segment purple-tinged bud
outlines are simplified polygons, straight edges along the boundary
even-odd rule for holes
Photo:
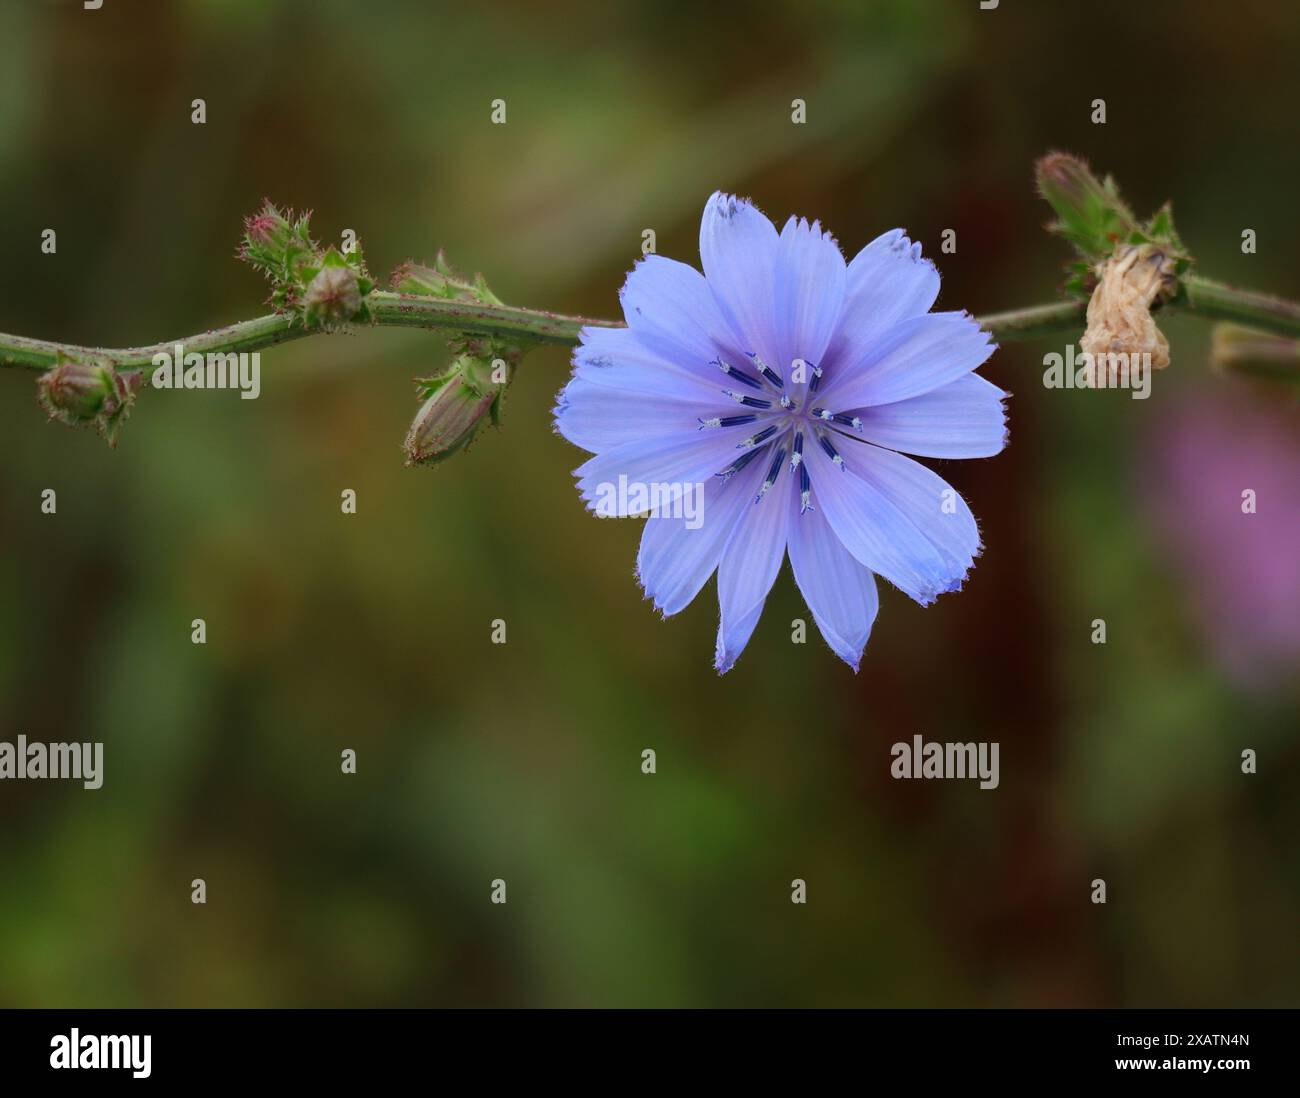
[[[267,199],[258,213],[244,219],[244,236],[239,252],[239,257],[266,271],[278,270],[296,255],[314,256],[318,249],[309,232],[310,211],[295,218],[292,210],[282,211]]]
[[[411,260],[407,260],[394,270],[390,282],[391,288],[396,292],[450,298],[459,296],[460,288],[448,278],[433,268],[418,264]]]
[[[1036,174],[1039,192],[1052,207],[1060,220],[1050,227],[1071,242],[1086,259],[1096,262],[1108,257],[1117,243],[1128,238],[1137,228],[1136,220],[1123,200],[1113,179],[1099,181],[1084,161],[1066,153],[1054,152],[1038,160]]]
[[[272,207],[268,207],[261,212],[245,219],[245,234],[251,244],[265,246],[274,244],[280,231],[288,228],[285,219]]]
[[[350,266],[323,266],[307,286],[301,303],[308,323],[324,325],[345,323],[356,318],[362,309],[362,295],[357,274]]]
[[[411,426],[404,444],[408,464],[435,464],[467,448],[485,421],[498,422],[502,395],[512,373],[511,366],[498,359],[497,364],[469,355],[460,355],[442,377],[420,381],[417,385],[426,399]]]
[[[38,378],[38,393],[40,401],[52,417],[68,423],[77,423],[93,420],[103,409],[105,404],[112,396],[114,389],[110,371],[104,366],[92,363],[63,360]]]
[[[325,328],[373,319],[366,300],[374,288],[358,243],[343,255],[333,245],[323,251],[310,235],[310,212],[295,216],[291,210],[283,212],[268,200],[259,212],[244,221],[244,236],[237,255],[267,277],[272,287],[270,302],[278,313],[291,314],[307,328]]]
[[[62,359],[38,379],[38,399],[51,418],[72,426],[94,425],[111,445],[115,446],[117,433],[128,414],[140,387],[140,373],[122,374],[106,364]]]
[[[453,269],[447,262],[440,250],[432,267],[416,263],[408,259],[393,271],[389,284],[395,292],[451,299],[473,301],[485,304],[504,304],[489,288],[482,275],[476,275],[473,281],[468,280]]]

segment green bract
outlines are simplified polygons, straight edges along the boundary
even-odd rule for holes
[[[244,240],[237,254],[267,277],[273,289],[269,302],[278,313],[290,314],[307,329],[322,329],[350,323],[368,322],[373,318],[365,300],[375,287],[367,269],[359,242],[345,255],[332,246],[323,251],[310,235],[310,212],[295,217],[292,211],[283,212],[268,200],[259,213],[245,220]]]
[[[1140,223],[1124,201],[1113,178],[1098,180],[1084,161],[1065,153],[1055,152],[1041,159],[1035,168],[1039,193],[1053,207],[1058,219],[1047,227],[1073,244],[1080,258],[1067,266],[1066,291],[1084,297],[1090,296],[1097,285],[1097,268],[1111,258],[1122,245],[1154,245],[1172,262],[1174,276],[1179,279],[1190,266],[1191,259],[1174,227],[1171,204],[1167,202],[1145,223]]]

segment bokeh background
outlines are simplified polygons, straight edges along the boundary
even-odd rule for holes
[[[548,411],[569,367],[563,349],[534,352],[511,389],[503,428],[438,470],[404,469],[399,445],[417,406],[410,380],[446,361],[440,336],[389,330],[302,341],[263,353],[263,395],[146,393],[114,453],[92,435],[45,423],[24,370],[0,375],[0,739],[104,741],[104,789],[43,781],[0,785],[0,1005],[1296,1005],[1300,1000],[1300,743],[1296,722],[1300,649],[1300,427],[1293,392],[1212,374],[1207,322],[1165,321],[1175,360],[1150,397],[1043,389],[1041,355],[1066,341],[1005,346],[983,372],[1012,393],[1010,449],[989,461],[933,463],[971,502],[987,546],[964,592],[922,610],[889,587],[859,676],[813,637],[792,646],[790,621],[806,615],[787,569],[737,670],[719,679],[710,668],[717,607],[711,587],[678,619],[659,621],[632,577],[639,525],[586,516],[569,477],[583,455],[551,432]],[[266,288],[232,257],[242,219],[264,197],[315,210],[319,238],[355,229],[377,274],[439,248],[515,303],[606,316],[649,227],[661,253],[695,261],[699,211],[715,187],[751,195],[770,215],[821,217],[848,251],[901,224],[941,263],[943,307],[985,312],[1051,299],[1066,255],[1031,188],[1034,158],[1063,147],[1116,174],[1139,213],[1173,197],[1181,231],[1207,274],[1297,297],[1300,14],[1281,3],[902,2],[452,4],[337,0],[106,0],[102,9],[26,0],[0,6],[0,331],[116,346],[177,337],[261,312]],[[1001,788],[890,779],[889,745],[914,736],[1001,742]],[[40,491],[57,489],[58,516],[40,514]],[[508,905],[488,903],[495,877],[509,881]],[[356,777],[339,773],[343,748],[360,753]],[[792,878],[808,881],[808,905],[790,904]],[[1258,490],[1258,514],[1241,515],[1242,488]],[[508,644],[489,644],[493,618],[508,621]],[[192,98],[207,99],[207,125],[190,124]],[[492,99],[507,100],[508,124],[489,124]],[[359,514],[339,513],[343,488],[358,492]],[[658,774],[640,774],[643,748],[658,750]],[[194,617],[207,619],[207,646],[189,642]],[[957,254],[937,255],[945,228],[957,230]],[[45,227],[58,229],[57,255],[39,252]],[[207,880],[207,906],[189,902],[194,877]],[[1258,774],[1241,774],[1242,749],[1258,751]],[[1258,231],[1258,255],[1240,253],[1245,227]],[[1093,98],[1106,98],[1108,123],[1090,123]],[[807,124],[791,125],[793,98],[807,100]]]

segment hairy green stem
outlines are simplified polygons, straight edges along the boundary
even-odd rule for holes
[[[986,315],[977,319],[982,328],[988,331],[1000,342],[1009,342],[1030,340],[1063,332],[1082,331],[1086,317],[1086,303],[1079,301],[1065,301]]]
[[[1300,336],[1300,305],[1271,295],[1235,288],[1195,274],[1187,274],[1183,280],[1186,297],[1185,311],[1212,319],[1233,321],[1248,327],[1281,335]]]
[[[530,344],[574,345],[583,326],[620,326],[616,321],[583,318],[510,306],[483,304],[418,295],[376,291],[367,298],[376,325],[495,336]],[[90,347],[0,334],[0,366],[44,371],[55,364],[59,357],[100,360],[121,370],[137,370],[151,366],[154,355],[172,351],[178,342],[190,353],[247,352],[320,333],[320,329],[307,328],[288,315],[271,314],[183,338],[145,346],[125,348]],[[1209,318],[1235,321],[1263,331],[1300,337],[1300,304],[1254,292],[1237,289],[1191,274],[1184,279],[1186,294],[1180,310]],[[1081,301],[1066,301],[995,313],[977,319],[1000,342],[1028,340],[1083,329],[1087,305]]]
[[[457,333],[494,335],[524,343],[574,345],[583,326],[617,326],[616,322],[569,316],[502,305],[488,305],[377,290],[366,298],[378,326],[413,327]],[[157,353],[171,353],[179,342],[189,353],[246,352],[321,333],[321,329],[305,327],[289,315],[270,314],[187,337],[145,346],[125,348],[90,347],[0,334],[0,366],[43,370],[54,365],[60,354],[71,359],[92,358],[125,371],[148,367]]]

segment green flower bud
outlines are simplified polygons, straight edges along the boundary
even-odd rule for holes
[[[408,259],[393,272],[390,283],[392,289],[397,292],[499,305],[503,303],[488,287],[482,275],[477,275],[473,282],[468,281],[448,264],[443,252],[439,251],[432,267],[416,263]]]
[[[38,379],[38,399],[51,418],[72,426],[94,425],[111,445],[115,447],[118,430],[129,413],[140,385],[139,372],[123,375],[107,364],[77,361],[60,357],[59,361]]]
[[[267,277],[272,287],[270,302],[277,312],[294,315],[307,327],[325,327],[369,320],[371,315],[365,300],[374,288],[359,245],[345,256],[332,246],[324,251],[310,236],[310,212],[295,218],[291,210],[285,213],[267,201],[259,213],[245,220],[243,241],[237,255]]]
[[[319,270],[307,285],[302,301],[305,318],[309,325],[341,324],[357,319],[362,310],[362,295],[357,273],[347,266],[325,265]]]
[[[426,399],[413,422],[404,443],[407,464],[435,464],[467,448],[485,420],[498,425],[503,392],[512,375],[512,367],[502,359],[493,360],[466,353],[457,357],[448,371],[441,376],[417,381],[417,388]]]
[[[1071,242],[1085,259],[1095,263],[1109,257],[1118,242],[1128,240],[1137,227],[1135,218],[1124,202],[1113,179],[1109,177],[1103,182],[1098,180],[1084,161],[1065,153],[1054,152],[1039,160],[1036,167],[1037,184],[1041,195],[1052,207],[1059,219],[1051,228]]]
[[[1218,323],[1213,330],[1210,361],[1213,368],[1217,370],[1251,375],[1272,380],[1282,379],[1300,384],[1300,340],[1260,331],[1232,323]]]
[[[1100,285],[1102,272],[1113,257],[1123,255],[1126,246],[1154,246],[1162,255],[1162,275],[1169,276],[1161,286],[1160,301],[1168,303],[1180,296],[1182,276],[1190,269],[1191,259],[1175,228],[1171,207],[1167,202],[1147,222],[1139,224],[1122,198],[1112,176],[1099,181],[1084,161],[1065,153],[1053,152],[1036,164],[1037,188],[1059,216],[1048,228],[1067,239],[1079,255],[1067,268],[1066,292],[1091,297]]]
[[[290,277],[296,265],[304,261],[311,261],[319,256],[319,247],[310,235],[309,226],[311,215],[309,211],[295,218],[292,210],[283,212],[267,199],[259,213],[245,219],[243,241],[238,252],[239,257],[274,280]]]

